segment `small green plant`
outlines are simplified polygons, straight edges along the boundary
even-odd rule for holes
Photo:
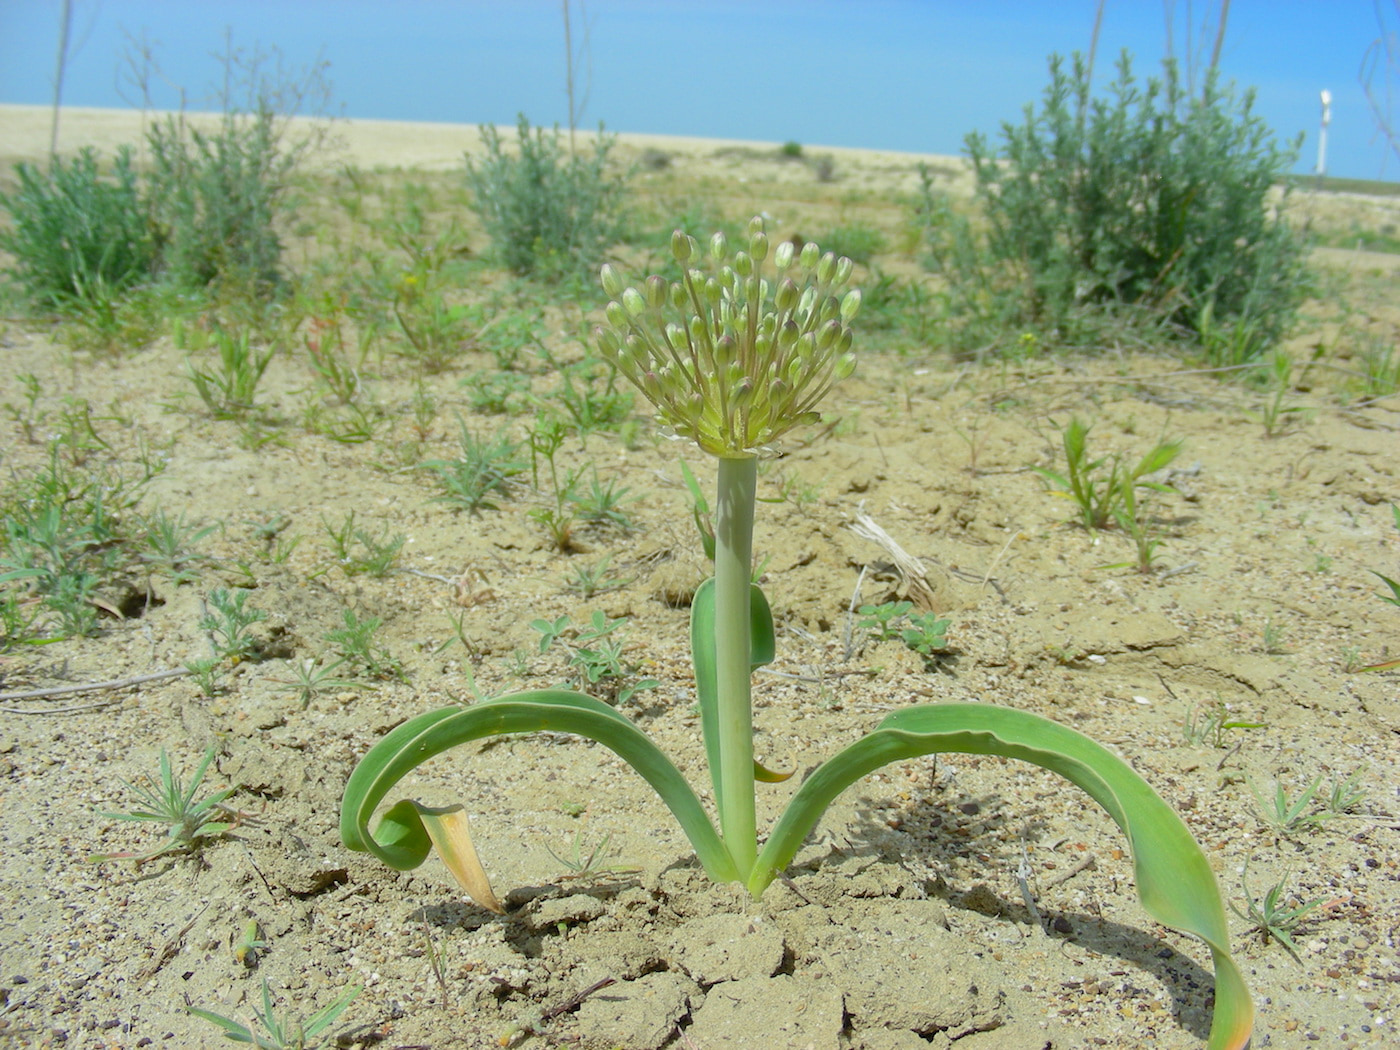
[[[1243,879],[1246,910],[1242,912],[1232,904],[1231,907],[1239,917],[1253,924],[1252,929],[1260,933],[1266,943],[1272,939],[1281,945],[1297,962],[1301,963],[1293,936],[1304,920],[1317,909],[1328,904],[1325,898],[1317,898],[1291,906],[1287,904],[1286,889],[1287,875],[1269,888],[1262,899],[1256,899],[1248,887],[1246,867]]]
[[[202,798],[197,797],[206,772],[215,757],[215,749],[209,748],[186,786],[172,770],[168,752],[160,751],[158,779],[125,784],[138,808],[124,812],[107,812],[102,814],[110,819],[156,823],[167,826],[167,839],[153,850],[142,854],[93,855],[89,860],[99,862],[121,859],[149,860],[173,852],[195,849],[202,840],[221,836],[233,827],[223,802],[237,790],[231,787]]]
[[[462,237],[455,225],[449,225],[428,248],[411,252],[411,267],[397,282],[392,308],[393,315],[408,345],[406,355],[428,374],[437,374],[452,366],[470,344],[480,322],[479,310],[470,303],[448,301],[444,269],[460,249]]]
[[[862,605],[858,611],[862,618],[856,623],[859,628],[869,632],[876,641],[899,639],[909,648],[924,657],[926,661],[934,659],[935,651],[946,647],[946,631],[951,621],[930,612],[915,613],[911,601],[897,601]]]
[[[232,954],[236,962],[250,968],[255,967],[262,953],[269,947],[269,943],[261,937],[260,925],[255,918],[250,918],[246,922],[238,939],[232,947]]]
[[[913,608],[913,603],[909,601],[862,605],[858,610],[862,617],[857,625],[860,629],[870,631],[877,642],[901,637],[898,622],[908,616]]]
[[[247,606],[249,591],[240,589],[235,591],[219,588],[208,594],[206,613],[199,622],[200,629],[209,632],[215,653],[219,659],[238,661],[242,659],[254,658],[258,655],[261,642],[248,632],[252,625],[267,620],[266,611]]]
[[[546,846],[546,850],[566,871],[561,880],[579,880],[607,874],[634,874],[642,869],[610,862],[615,854],[610,852],[611,834],[606,834],[594,845],[585,852],[582,844],[583,832],[581,827],[574,834],[569,854],[561,856]]]
[[[566,157],[558,130],[533,129],[522,113],[517,120],[516,153],[508,153],[494,124],[481,127],[485,158],[467,164],[467,182],[473,193],[472,207],[479,215],[500,261],[513,272],[559,278],[596,264],[605,249],[616,237],[619,209],[625,189],[625,178],[609,173],[609,155],[615,140],[599,130],[591,156],[572,154]]]
[[[946,631],[951,622],[948,618],[940,618],[931,611],[908,615],[908,624],[900,633],[901,638],[907,647],[917,652],[928,661],[934,658],[936,650],[941,650],[946,647]]]
[[[1286,630],[1282,625],[1275,623],[1271,618],[1267,618],[1262,631],[1262,644],[1265,653],[1272,655],[1285,655],[1288,651],[1285,646],[1284,641]]]
[[[1325,796],[1318,797],[1324,778],[1321,774],[1310,782],[1296,798],[1291,798],[1281,782],[1276,782],[1273,796],[1266,796],[1256,788],[1254,792],[1259,803],[1263,821],[1278,833],[1291,837],[1311,830],[1333,819],[1348,815],[1365,797],[1368,790],[1360,784],[1365,769],[1360,769],[1346,778],[1334,778]],[[1321,809],[1312,808],[1315,801],[1321,803]]]
[[[443,493],[433,499],[472,513],[497,509],[495,500],[509,491],[511,480],[525,471],[525,464],[515,459],[520,445],[499,432],[492,438],[479,437],[471,432],[463,422],[460,433],[461,456],[452,460],[434,460],[423,463],[422,467],[434,474]]]
[[[328,631],[325,635],[325,640],[335,646],[345,661],[362,666],[371,675],[381,678],[403,677],[402,665],[379,644],[375,636],[384,621],[372,615],[361,620],[352,609],[344,609],[343,614],[343,627]]]
[[[592,566],[577,564],[573,566],[566,582],[569,589],[585,600],[589,600],[596,595],[617,589],[631,582],[631,578],[621,578],[611,573],[611,556],[605,556]]]
[[[1230,714],[1228,705],[1219,698],[1212,704],[1204,707],[1192,706],[1184,726],[1184,736],[1187,742],[1195,746],[1207,746],[1220,749],[1227,745],[1227,733],[1234,730],[1263,728],[1266,723],[1243,720]]]
[[[783,143],[779,150],[779,155],[785,159],[800,159],[803,154],[803,147],[801,143],[794,140],[790,140]]]
[[[717,459],[714,577],[699,586],[691,602],[691,643],[695,690],[717,822],[678,767],[629,719],[607,703],[573,689],[534,689],[431,711],[397,725],[363,757],[348,781],[341,809],[341,840],[401,870],[415,869],[435,850],[464,887],[486,907],[502,908],[470,843],[464,807],[426,806],[408,797],[379,812],[385,797],[420,764],[461,745],[497,735],[544,731],[573,733],[603,744],[643,775],[675,817],[711,881],[740,883],[757,899],[790,863],[837,795],[886,764],[952,751],[1015,757],[1048,768],[1084,789],[1128,835],[1143,905],[1153,916],[1205,939],[1216,969],[1210,1050],[1237,1050],[1249,1042],[1254,1009],[1242,974],[1231,957],[1224,906],[1209,862],[1180,818],[1123,759],[1079,733],[1029,712],[986,702],[902,705],[866,734],[808,772],[759,846],[755,783],[784,779],[755,761],[752,690],[753,669],[775,660],[776,632],[770,606],[751,576],[758,456],[793,430],[820,421],[818,408],[830,388],[855,370],[850,324],[859,311],[860,293],[848,287],[854,265],[808,244],[798,253],[789,241],[770,246],[761,217],[752,220],[742,247],[732,253],[723,235],[712,237],[708,252],[678,229],[670,241],[680,278],[650,277],[639,287],[627,285],[611,266],[602,267],[601,283],[610,300],[596,335],[598,350],[646,395],[664,424]],[[607,663],[603,651],[616,622],[594,616],[592,640],[575,637],[570,646],[596,650],[589,667]],[[534,624],[546,649],[570,629],[566,618]]]
[[[1400,583],[1378,572],[1371,570],[1372,574],[1382,581],[1387,587],[1391,593],[1387,595],[1378,591],[1377,596],[1381,601],[1400,607]]]
[[[588,524],[617,530],[624,533],[631,532],[635,524],[622,508],[626,503],[634,501],[636,496],[629,496],[630,487],[620,485],[614,478],[602,483],[595,467],[589,475],[589,483],[586,488],[575,487],[570,499],[579,519]]]
[[[388,525],[384,526],[377,535],[355,525],[355,512],[351,510],[339,525],[335,525],[322,516],[322,523],[328,535],[336,562],[347,575],[365,574],[377,579],[387,575],[394,569],[399,554],[408,538],[403,534],[391,534]]]
[[[183,512],[173,518],[162,508],[158,508],[145,519],[145,532],[138,557],[148,570],[164,574],[175,586],[199,579],[199,573],[192,566],[208,559],[194,549],[199,542],[218,528],[214,525],[197,528],[187,523]]]
[[[293,677],[289,679],[272,678],[282,690],[294,693],[301,708],[307,707],[311,700],[325,692],[345,690],[364,690],[373,688],[365,683],[335,675],[335,671],[346,663],[347,658],[343,657],[324,665],[314,659],[292,660],[287,663]]]
[[[218,359],[212,366],[205,368],[197,366],[192,357],[186,360],[187,375],[200,399],[214,418],[226,420],[242,420],[256,408],[256,391],[264,373],[276,354],[272,348],[262,351],[255,350],[247,330],[232,334],[219,327],[214,334],[214,342],[218,352]]]
[[[1276,437],[1286,432],[1290,424],[1304,409],[1286,404],[1293,387],[1293,360],[1284,350],[1276,349],[1261,365],[1262,381],[1265,391],[1265,398],[1258,412],[1258,419],[1264,424],[1266,438]]]
[[[572,509],[574,493],[579,477],[578,472],[566,472],[561,483],[556,457],[566,438],[566,428],[560,419],[551,413],[539,412],[529,436],[532,461],[532,481],[537,490],[540,486],[540,466],[542,461],[547,468],[551,484],[552,504],[529,510],[529,516],[544,527],[549,534],[553,549],[565,554],[573,549],[573,534],[577,519]]]
[[[279,1017],[275,1010],[268,982],[265,978],[262,983],[262,1006],[253,1008],[254,1023],[245,1024],[217,1013],[192,1006],[187,1007],[190,1013],[219,1027],[230,1041],[250,1044],[261,1050],[314,1050],[327,1042],[323,1035],[348,1008],[361,991],[361,985],[350,986],[335,1001],[318,1011],[303,1022],[289,1012]]]
[[[715,538],[713,518],[708,501],[689,466],[682,460],[680,464],[681,473],[690,498],[692,514],[706,559],[713,564],[715,556]]]
[[[587,626],[575,627],[566,614],[553,621],[537,619],[530,625],[542,635],[537,647],[542,655],[558,642],[568,650],[568,664],[576,671],[578,688],[615,706],[622,706],[638,692],[658,687],[659,682],[650,678],[635,678],[636,664],[625,659],[621,633],[627,619],[610,620],[602,611],[594,611]]]
[[[1076,418],[1071,420],[1062,433],[1062,445],[1066,461],[1065,474],[1042,468],[1035,468],[1056,494],[1073,502],[1077,511],[1079,523],[1088,531],[1108,529],[1121,514],[1129,513],[1124,502],[1125,485],[1170,493],[1170,486],[1146,480],[1148,476],[1166,468],[1180,452],[1182,443],[1178,441],[1162,441],[1130,468],[1121,455],[1105,456],[1090,460],[1087,448],[1088,426]]]
[[[484,414],[513,415],[523,406],[530,389],[529,377],[516,372],[498,371],[485,376],[474,375],[465,383],[468,401],[473,411]]]

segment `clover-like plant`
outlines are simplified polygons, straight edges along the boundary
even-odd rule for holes
[[[1220,1050],[1244,1046],[1253,1026],[1253,1006],[1241,973],[1230,956],[1224,907],[1211,867],[1180,818],[1125,761],[1083,735],[1034,714],[984,703],[914,704],[891,713],[872,732],[835,754],[806,777],[759,849],[755,815],[755,781],[781,781],[754,759],[750,682],[753,669],[774,659],[775,633],[767,599],[750,577],[758,457],[789,431],[819,419],[818,406],[830,388],[853,371],[851,322],[860,308],[860,291],[848,290],[853,264],[807,243],[799,252],[787,241],[772,250],[761,220],[754,219],[742,249],[731,253],[722,234],[712,238],[706,250],[680,230],[670,242],[680,277],[651,276],[639,287],[628,287],[610,266],[602,269],[607,321],[595,331],[600,352],[643,392],[667,427],[718,458],[717,498],[714,505],[714,577],[700,586],[691,604],[692,661],[719,827],[674,763],[617,709],[576,691],[531,690],[425,713],[394,728],[361,760],[347,784],[341,812],[341,838],[350,849],[369,851],[397,870],[414,869],[435,849],[464,886],[483,906],[500,908],[473,849],[462,806],[433,808],[407,798],[386,809],[372,833],[368,825],[389,791],[417,766],[453,747],[486,737],[533,731],[576,733],[611,748],[651,784],[677,819],[710,879],[743,884],[757,898],[790,862],[837,794],[881,766],[939,752],[994,754],[1026,760],[1067,777],[1100,804],[1129,837],[1142,904],[1156,919],[1202,937],[1212,953],[1216,972],[1216,1004],[1209,1045]]]

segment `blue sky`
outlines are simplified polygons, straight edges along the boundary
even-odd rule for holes
[[[575,48],[585,52],[577,83],[588,92],[582,124],[604,121],[612,130],[957,154],[967,131],[992,132],[1040,95],[1048,54],[1088,48],[1097,0],[592,0],[574,8]],[[124,106],[116,85],[127,33],[156,43],[162,71],[197,103],[219,79],[218,65],[210,57],[230,29],[235,45],[276,45],[292,67],[327,59],[336,105],[348,117],[511,124],[522,111],[536,124],[567,123],[561,0],[75,0],[64,102],[72,106]],[[1320,89],[1333,92],[1327,171],[1346,177],[1398,177],[1400,162],[1378,138],[1357,77],[1363,54],[1379,33],[1373,0],[1233,0],[1221,66],[1228,79],[1258,89],[1257,110],[1282,138],[1308,134],[1297,169],[1310,172],[1316,163]],[[1210,50],[1199,30],[1219,9],[1219,0],[1107,0],[1099,50],[1099,82],[1123,47],[1132,51],[1138,73],[1154,72],[1166,49],[1165,7],[1174,9],[1175,53]],[[0,0],[0,102],[44,104],[51,100],[61,0]],[[172,107],[179,97],[167,89],[155,101]]]

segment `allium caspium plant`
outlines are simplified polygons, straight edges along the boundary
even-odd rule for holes
[[[694,595],[691,626],[692,659],[719,827],[675,765],[620,711],[582,693],[561,689],[532,690],[426,713],[395,728],[362,759],[348,782],[341,813],[341,838],[350,849],[369,851],[400,871],[418,867],[434,848],[477,902],[501,910],[473,850],[462,806],[433,808],[407,798],[386,809],[372,834],[368,823],[390,790],[418,765],[452,747],[489,736],[532,731],[573,732],[611,748],[651,784],[677,819],[710,879],[742,883],[757,898],[790,862],[837,794],[883,765],[940,752],[993,754],[1022,759],[1063,775],[1093,797],[1129,836],[1141,901],[1154,918],[1205,940],[1216,969],[1216,1003],[1209,1047],[1242,1048],[1252,1031],[1253,1008],[1247,987],[1229,952],[1225,910],[1209,863],[1181,820],[1127,763],[1085,736],[1036,715],[980,702],[915,705],[897,711],[808,775],[760,847],[755,820],[755,782],[781,780],[754,761],[750,682],[753,668],[774,659],[775,636],[768,602],[750,578],[757,458],[788,431],[817,420],[821,398],[854,369],[850,324],[860,309],[860,293],[848,289],[852,264],[808,244],[798,253],[786,242],[771,250],[761,219],[755,218],[744,247],[731,253],[722,235],[712,238],[706,250],[679,231],[670,246],[682,273],[677,281],[652,275],[639,287],[628,287],[610,266],[602,269],[607,323],[595,330],[600,351],[642,391],[671,430],[718,458],[714,574]]]

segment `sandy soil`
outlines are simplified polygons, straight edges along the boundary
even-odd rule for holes
[[[954,755],[892,766],[847,792],[782,881],[758,903],[704,881],[657,799],[606,750],[565,737],[517,738],[433,760],[405,786],[427,803],[465,802],[485,864],[512,908],[500,918],[467,903],[437,861],[404,875],[342,848],[336,830],[339,796],[358,755],[403,718],[475,695],[563,681],[563,659],[537,653],[532,618],[627,616],[628,656],[661,684],[624,708],[699,785],[706,774],[685,649],[686,597],[703,571],[674,446],[643,425],[632,447],[601,433],[565,446],[561,467],[595,470],[631,489],[633,532],[585,528],[571,554],[552,550],[531,512],[547,499],[525,482],[479,518],[454,512],[413,462],[453,456],[461,419],[522,438],[529,418],[474,415],[464,385],[492,368],[484,352],[426,379],[389,357],[366,373],[368,395],[390,418],[370,443],[340,444],[299,425],[312,379],[299,341],[278,352],[260,395],[280,437],[256,448],[188,395],[184,352],[169,339],[97,357],[62,345],[55,330],[8,320],[0,330],[0,404],[24,405],[21,375],[38,379],[40,425],[0,420],[6,471],[40,469],[50,429],[83,398],[101,438],[84,469],[160,463],[139,504],[211,526],[193,582],[130,580],[98,637],[3,653],[0,729],[0,1045],[193,1048],[221,1042],[187,1004],[246,1019],[264,981],[302,1018],[356,982],[365,988],[338,1025],[347,1045],[906,1050],[1203,1045],[1213,987],[1207,951],[1146,918],[1133,893],[1130,857],[1109,819],[1047,773],[999,760]],[[1235,908],[1286,877],[1290,901],[1324,901],[1298,932],[1299,962],[1232,915],[1235,949],[1258,999],[1257,1047],[1393,1046],[1400,1003],[1400,675],[1355,670],[1396,656],[1400,611],[1379,602],[1373,570],[1400,577],[1400,536],[1388,505],[1400,502],[1400,401],[1341,399],[1327,369],[1310,370],[1289,395],[1291,426],[1267,437],[1258,395],[1162,359],[1114,352],[1093,360],[973,367],[926,345],[901,357],[869,355],[832,400],[832,426],[764,469],[756,544],[779,629],[778,661],[756,681],[757,750],[777,766],[807,770],[899,706],[956,699],[1004,704],[1058,718],[1120,751],[1186,818]],[[660,199],[667,178],[770,205],[783,231],[861,210],[898,229],[896,194],[913,182],[917,158],[837,152],[835,189],[766,146],[625,139],[628,151],[664,150],[671,166],[642,182]],[[1125,537],[1078,530],[1031,468],[1058,466],[1056,432],[1074,414],[1094,421],[1095,448],[1140,455],[1161,436],[1186,439],[1171,492],[1156,503],[1164,538],[1156,573],[1104,567],[1133,557]],[[236,786],[237,828],[190,856],[94,865],[88,855],[152,849],[158,829],[103,816],[129,807],[125,785],[154,773],[161,749],[187,774],[209,747],[217,754],[208,787]],[[926,566],[936,609],[952,618],[949,653],[930,668],[897,641],[874,642],[852,628],[849,605],[904,595],[886,552],[849,528],[862,510]],[[22,693],[174,669],[209,652],[199,621],[209,591],[250,586],[266,659],[241,663],[212,698],[185,676],[96,692],[30,698]],[[324,659],[346,609],[383,618],[382,644],[404,673],[322,693],[303,706],[284,688],[294,660]],[[475,129],[354,123],[340,130],[355,165],[452,169]],[[1268,826],[1255,795],[1358,775],[1366,795],[1351,812],[1289,835]],[[1325,263],[1371,326],[1395,325],[1396,275],[1389,258],[1334,252]],[[396,571],[350,575],[331,553],[325,528],[351,511],[366,530],[406,537]],[[0,106],[0,162],[44,153],[48,114]],[[63,144],[131,142],[138,117],[65,111]],[[551,307],[544,342],[567,360],[596,302]],[[568,581],[606,555],[625,585],[584,601]],[[1339,335],[1330,318],[1298,334],[1299,360]],[[606,869],[574,878],[566,861],[605,842]],[[778,813],[792,786],[762,787],[760,825]],[[1196,733],[1214,710],[1258,727]],[[525,362],[531,392],[549,398],[558,378]],[[249,919],[266,947],[235,953]],[[714,476],[697,454],[686,457],[707,486]],[[425,389],[436,411],[414,419]]]

